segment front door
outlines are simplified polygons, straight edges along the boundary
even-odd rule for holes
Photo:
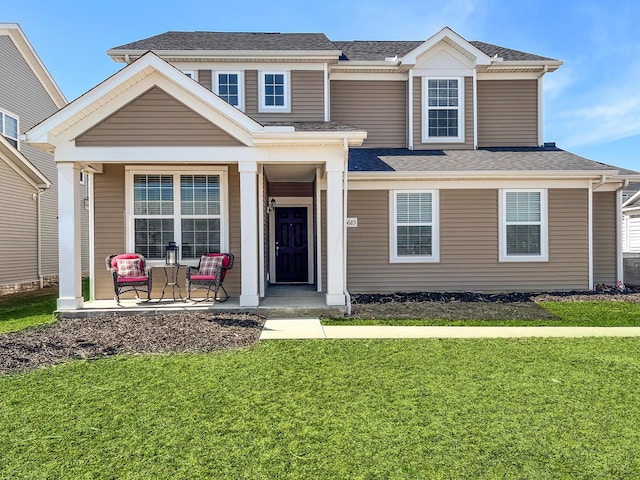
[[[276,207],[275,212],[276,217],[275,224],[275,266],[276,282],[281,283],[308,282],[308,270],[307,207]]]

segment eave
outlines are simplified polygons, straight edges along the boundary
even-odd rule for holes
[[[520,171],[508,170],[460,171],[380,171],[371,172],[355,171],[349,170],[349,177],[354,180],[375,180],[379,181],[392,180],[431,180],[435,179],[442,180],[462,180],[509,179],[547,180],[551,179],[574,180],[600,180],[604,176],[612,183],[620,183],[629,177],[622,178],[618,174],[618,170],[575,171],[525,170]]]
[[[313,50],[309,51],[299,50],[214,50],[123,50],[111,49],[106,52],[115,62],[124,63],[129,63],[145,54],[146,52],[151,51],[168,62],[183,62],[187,61],[196,62],[227,61],[244,62],[275,61],[273,60],[288,61],[313,62],[336,62],[342,53],[340,50]]]

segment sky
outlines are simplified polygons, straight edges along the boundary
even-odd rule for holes
[[[67,0],[31,0],[27,9],[19,2],[6,2],[0,11],[0,22],[18,23],[68,100],[73,100],[123,67],[106,56],[106,49],[169,31],[322,32],[332,40],[426,40],[447,25],[467,40],[476,40],[561,60],[565,63],[558,71],[545,75],[545,141],[592,160],[640,171],[640,36],[637,26],[640,20],[640,2],[633,0],[442,0],[314,0],[280,1],[237,0],[229,3],[212,0],[148,1],[112,0],[108,2]]]

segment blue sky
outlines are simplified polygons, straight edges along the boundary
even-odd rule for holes
[[[105,2],[66,0],[33,0],[27,9],[17,1],[3,5],[0,21],[19,23],[68,100],[74,99],[120,69],[104,52],[109,48],[171,30],[302,32],[324,32],[331,40],[425,40],[446,25],[468,40],[478,40],[562,60],[566,63],[556,72],[545,76],[545,141],[556,141],[558,146],[591,159],[640,171],[640,37],[637,26],[640,19],[640,3],[636,0],[619,0],[615,2],[588,0],[387,0],[270,1],[238,0],[230,3],[208,0],[155,1],[115,0]]]

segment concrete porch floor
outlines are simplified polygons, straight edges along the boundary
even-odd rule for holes
[[[230,297],[226,302],[199,302],[192,300],[175,300],[171,297],[160,300],[152,298],[148,303],[134,299],[121,299],[120,305],[116,304],[115,299],[86,302],[80,310],[58,310],[59,317],[70,318],[78,318],[108,314],[113,315],[137,315],[144,314],[151,315],[183,311],[242,312],[256,313],[267,318],[317,318],[321,316],[343,316],[346,311],[346,306],[327,306],[325,302],[325,292],[316,292],[315,285],[270,285],[267,290],[258,307],[240,307],[238,297]]]

